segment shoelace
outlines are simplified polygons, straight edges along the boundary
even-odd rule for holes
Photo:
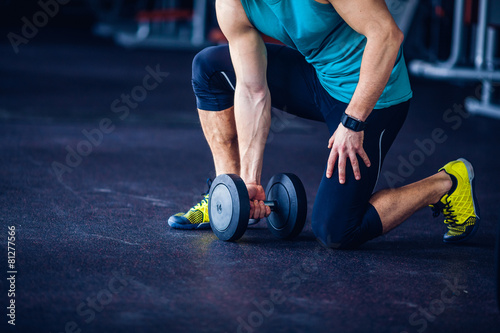
[[[205,196],[206,195],[210,192],[211,184],[212,186],[213,180],[211,178],[207,178],[206,183],[208,188],[206,192],[201,194],[201,195]]]
[[[437,217],[442,211],[445,218],[445,223],[448,224],[453,227],[456,227],[457,225],[458,220],[454,210],[451,204],[451,201],[447,198],[445,199],[446,203],[439,202],[431,207],[431,208],[433,212],[433,217]]]
[[[430,206],[433,213],[433,217],[435,218],[438,217],[443,210],[444,206],[445,205],[440,202],[437,203]]]
[[[448,199],[443,209],[443,214],[445,217],[445,223],[447,223],[454,227],[455,227],[458,221],[456,214],[449,200]]]
[[[191,210],[197,210],[201,208],[203,204],[208,204],[208,196],[210,189],[211,186],[213,182],[213,180],[209,178],[208,177],[206,182],[208,188],[206,192],[201,194],[202,195],[205,197],[198,203],[193,207],[192,206]]]
[[[203,199],[192,208],[192,210],[197,210],[201,208],[203,204],[208,204],[208,194],[206,194]]]

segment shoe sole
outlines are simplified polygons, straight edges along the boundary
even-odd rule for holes
[[[473,201],[474,215],[476,216],[476,220],[473,228],[470,234],[458,240],[453,241],[453,240],[442,240],[446,243],[459,243],[464,242],[470,239],[474,236],[478,229],[480,222],[480,218],[479,216],[480,212],[479,207],[475,193],[475,181],[474,170],[472,165],[469,161],[464,158],[460,158],[457,160],[463,162],[466,167],[468,174],[469,180],[471,187],[471,194]]]

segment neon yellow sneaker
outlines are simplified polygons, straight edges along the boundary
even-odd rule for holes
[[[208,201],[210,188],[212,183],[212,179],[207,179],[208,188],[207,192],[203,194],[203,199],[193,207],[186,213],[177,213],[173,215],[168,219],[168,223],[170,227],[177,229],[210,229],[209,217],[208,210]],[[258,223],[261,219],[250,219],[248,225],[254,225]]]
[[[452,178],[453,184],[451,190],[441,198],[439,202],[433,205],[430,205],[436,218],[442,212],[445,218],[444,223],[447,224],[448,231],[443,237],[443,241],[447,243],[457,243],[465,241],[469,239],[474,235],[478,228],[479,222],[479,207],[474,192],[474,171],[470,162],[462,158],[448,163],[438,171],[444,170]]]
[[[203,199],[193,207],[189,211],[185,213],[178,213],[172,216],[168,219],[168,223],[170,227],[178,229],[209,229],[210,227],[208,209],[208,199],[209,195],[207,191],[207,193],[203,194]],[[207,182],[209,190],[212,182],[209,178]]]

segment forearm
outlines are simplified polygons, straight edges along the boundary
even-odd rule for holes
[[[241,170],[240,175],[246,184],[260,184],[264,150],[271,122],[271,100],[269,91],[267,86],[261,90],[256,92],[251,90],[244,86],[237,86],[235,93],[235,118],[238,135],[238,142],[240,154],[240,160]]]
[[[402,35],[396,32],[394,35],[390,34],[383,37],[368,38],[363,55],[360,72],[359,82],[351,100],[346,110],[346,113],[360,120],[365,121],[375,106],[383,91],[388,81],[394,66],[400,47],[402,40]]]

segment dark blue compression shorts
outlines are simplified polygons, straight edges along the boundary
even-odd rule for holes
[[[348,158],[346,166],[346,184],[340,184],[338,180],[338,167],[331,178],[326,178],[326,168],[323,174],[314,205],[312,217],[312,229],[319,241],[331,248],[353,248],[382,234],[382,226],[380,218],[376,210],[369,202],[378,178],[383,161],[406,118],[409,107],[409,101],[388,108],[373,110],[367,120],[368,124],[364,132],[364,148],[371,161],[371,167],[367,168],[362,160],[358,157],[362,180],[356,181]],[[326,123],[332,136],[338,126],[342,114],[348,105],[332,98],[321,85],[314,69],[299,52],[285,46],[266,44],[268,61],[267,80],[271,95],[272,106],[297,116]],[[234,105],[234,90],[236,79],[229,53],[228,45],[207,48],[197,54],[193,61],[193,71],[192,82],[197,101],[198,109],[208,111],[222,111]]]

